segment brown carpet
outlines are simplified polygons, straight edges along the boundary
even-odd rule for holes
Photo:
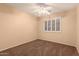
[[[75,47],[62,44],[53,42],[46,41],[38,39],[37,40],[31,41],[31,42],[20,45],[6,50],[1,52],[0,51],[0,56],[78,56],[78,53]]]

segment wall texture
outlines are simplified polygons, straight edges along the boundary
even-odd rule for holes
[[[0,6],[0,51],[6,49],[19,45],[33,40],[37,39],[37,19],[35,17],[28,14],[15,9],[10,7],[11,6],[1,5]]]
[[[39,27],[39,38],[45,40],[51,41],[55,42],[69,45],[74,46],[76,45],[76,9],[72,9],[61,13],[54,14],[49,17],[42,17],[39,23],[40,24]],[[56,17],[57,16],[62,16],[61,25],[61,32],[44,32],[43,29],[43,24],[44,20],[48,20],[54,18],[52,17]]]
[[[76,31],[77,35],[77,43],[76,41],[77,45],[78,46],[76,46],[79,53],[79,5],[77,8],[77,25],[76,23],[77,27],[77,33]]]

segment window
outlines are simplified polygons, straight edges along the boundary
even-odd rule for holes
[[[47,32],[60,32],[61,30],[61,17],[57,17],[51,20],[48,20],[44,21],[44,31]]]
[[[45,31],[47,31],[47,21],[45,21]]]
[[[52,22],[52,26],[51,24],[52,28],[52,31],[55,31],[55,20],[50,21]]]
[[[48,31],[51,31],[51,21],[49,19],[48,23],[47,27],[48,25]]]

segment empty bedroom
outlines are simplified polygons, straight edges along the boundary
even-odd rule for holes
[[[79,56],[79,4],[77,3],[0,3],[0,56]]]

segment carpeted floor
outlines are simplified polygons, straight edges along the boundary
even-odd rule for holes
[[[48,41],[37,39],[38,40],[31,41],[31,42],[20,45],[6,50],[1,52],[0,51],[0,56],[78,56],[78,53],[76,48],[75,47],[62,44]]]

